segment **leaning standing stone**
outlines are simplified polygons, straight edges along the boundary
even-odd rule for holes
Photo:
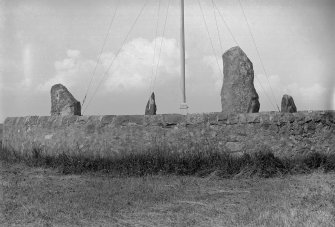
[[[222,112],[229,113],[251,113],[258,112],[260,107],[259,97],[254,86],[254,76],[253,65],[252,63],[240,47],[237,46],[230,49],[224,53],[222,57],[223,61],[223,71],[224,75],[223,84],[221,92],[221,96]]]
[[[292,96],[286,94],[282,97],[281,106],[281,112],[292,113],[297,112],[297,109]]]
[[[61,84],[57,84],[51,87],[51,115],[81,115],[81,106],[80,102],[76,100],[66,87]]]
[[[153,91],[147,103],[145,111],[145,115],[156,115],[157,105],[156,107],[155,99],[155,95]]]

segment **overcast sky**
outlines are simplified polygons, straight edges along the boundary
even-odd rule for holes
[[[119,114],[144,114],[144,109],[151,91],[155,90],[158,113],[178,113],[181,100],[179,50],[179,0],[170,0],[170,4],[164,37],[163,28],[169,0],[161,0],[160,11],[157,15],[159,0],[147,0],[147,4],[124,45],[122,43],[145,2],[145,0],[23,0],[0,0],[0,123],[8,116],[50,115],[50,89],[53,84],[60,83],[66,86],[78,101],[82,102],[87,90],[88,94],[84,109],[86,115]],[[187,76],[186,83],[189,112],[212,112],[221,111],[220,94],[223,79],[221,55],[231,47],[238,45],[244,50],[254,65],[256,89],[260,97],[261,111],[275,110],[275,105],[280,103],[282,95],[286,93],[292,95],[299,110],[312,110],[335,109],[335,39],[335,0],[241,0],[243,6],[267,73],[269,77],[265,76],[242,13],[238,0],[214,0],[222,14],[214,13],[211,0],[199,0],[204,11],[205,18],[214,47],[213,51],[198,3],[194,0],[185,0],[186,54],[186,66]],[[106,44],[95,74],[92,76],[113,15],[118,4],[119,6]],[[234,38],[233,38],[220,16],[224,18]],[[120,50],[109,71],[104,74],[117,54]],[[158,15],[159,15],[157,36],[155,31]],[[216,27],[215,14],[217,19],[219,33]],[[161,44],[161,58],[158,57]],[[156,76],[156,68],[159,60]]]

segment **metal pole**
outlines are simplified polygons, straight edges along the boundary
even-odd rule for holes
[[[185,40],[184,21],[184,0],[181,0],[181,24],[180,39],[181,46],[180,44],[181,62],[181,72],[182,90],[182,102],[180,106],[180,107],[182,114],[187,114],[187,110],[188,108],[186,100],[186,95],[185,76]]]

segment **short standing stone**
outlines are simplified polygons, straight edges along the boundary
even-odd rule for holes
[[[66,87],[61,84],[57,84],[51,87],[51,115],[81,115],[81,106],[80,102],[76,100]]]
[[[281,112],[293,113],[298,111],[297,110],[297,109],[293,99],[292,96],[286,94],[282,97],[281,106]]]
[[[223,69],[224,77],[223,84],[221,92],[221,96],[222,112],[229,113],[254,113],[259,111],[260,105],[259,101],[259,97],[254,86],[254,76],[253,65],[252,63],[240,47],[237,46],[230,49],[224,53],[222,57],[223,61]]]
[[[251,113],[255,113],[259,112],[260,107],[260,103],[259,102],[258,97],[252,97],[250,101],[250,103],[248,107],[248,111],[246,112]]]
[[[155,99],[155,95],[153,91],[147,103],[145,111],[145,115],[156,115],[157,108],[156,106]]]

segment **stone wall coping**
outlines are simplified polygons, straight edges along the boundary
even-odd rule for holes
[[[222,125],[245,124],[274,124],[291,123],[295,122],[302,123],[313,121],[317,122],[320,121],[328,122],[334,124],[335,122],[335,111],[331,110],[323,111],[300,111],[296,113],[285,113],[272,111],[270,112],[250,113],[242,114],[226,114],[221,112],[203,113],[196,113],[184,115],[178,114],[141,115],[102,115],[80,116],[36,116],[14,117],[9,117],[5,119],[4,126],[17,125],[17,124],[32,125],[36,125],[53,128],[64,127],[71,125],[92,124],[99,124],[102,126],[114,126],[118,127],[127,126],[157,126],[164,127],[185,126],[199,124]]]

